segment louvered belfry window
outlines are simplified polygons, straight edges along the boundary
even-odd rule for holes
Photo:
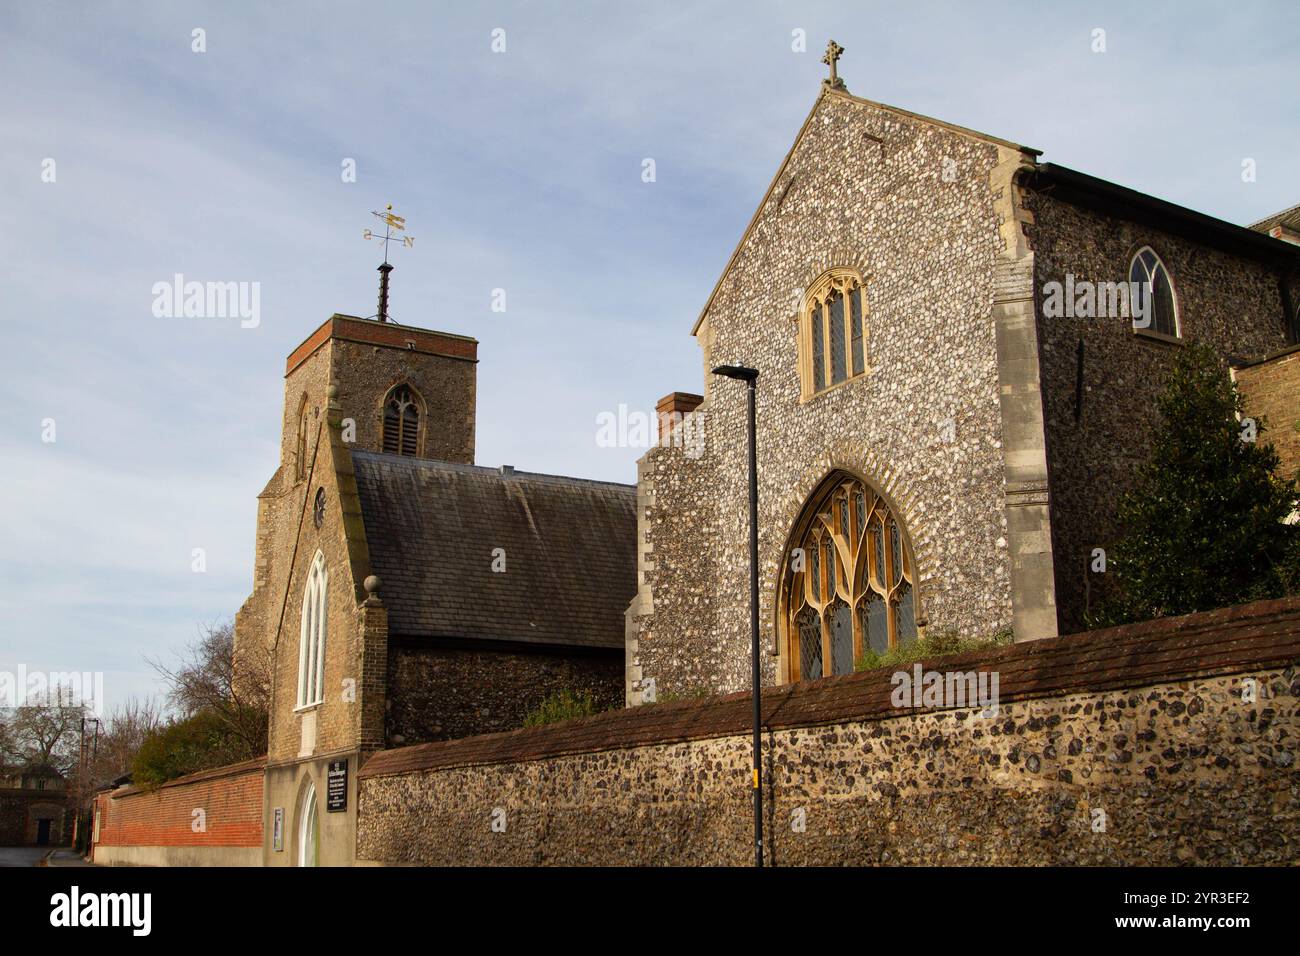
[[[385,405],[383,429],[383,450],[387,453],[415,457],[417,452],[419,417],[419,408],[409,387],[402,384],[392,390]]]
[[[865,289],[857,273],[847,269],[836,269],[827,273],[816,281],[805,296],[801,325],[801,350],[804,356],[803,394],[806,399],[832,386],[866,373],[866,341],[867,305]]]
[[[781,618],[792,681],[851,673],[867,649],[880,653],[917,639],[917,612],[913,567],[904,529],[883,498],[863,481],[839,471],[820,487],[805,507],[784,564],[780,598]]]

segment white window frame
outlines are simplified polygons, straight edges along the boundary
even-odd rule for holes
[[[300,652],[297,703],[298,709],[316,706],[323,702],[325,648],[328,617],[328,574],[323,553],[319,550],[313,559],[304,591],[300,624]]]
[[[1172,335],[1155,329],[1153,325],[1140,328],[1135,326],[1133,330],[1136,334],[1168,342],[1182,342],[1181,311],[1179,295],[1170,270],[1156,250],[1149,245],[1143,245],[1130,257],[1126,281],[1132,282],[1133,265],[1138,264],[1143,252],[1149,252],[1156,262],[1156,268],[1163,272],[1169,287],[1173,307],[1174,331]],[[1149,305],[1154,313],[1154,294],[1153,269],[1148,269],[1145,263],[1141,263],[1142,270],[1147,274],[1151,299]],[[1154,324],[1154,314],[1150,318]]]

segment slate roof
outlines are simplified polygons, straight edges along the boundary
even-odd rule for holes
[[[1296,205],[1252,224],[1248,227],[1253,230],[1266,233],[1275,226],[1284,225],[1293,229],[1300,229],[1300,205]]]
[[[373,572],[381,578],[380,595],[389,612],[389,631],[393,636],[466,638],[613,648],[623,647],[624,611],[636,591],[635,486],[521,472],[353,450],[352,457]],[[493,550],[505,549],[505,573],[492,571]]]

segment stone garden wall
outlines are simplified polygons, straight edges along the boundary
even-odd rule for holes
[[[765,689],[763,701],[767,849],[776,865],[1001,864],[1033,865],[1294,864],[1300,862],[1300,783],[1294,764],[1300,741],[1300,597],[1004,647],[923,665],[927,669],[999,675],[998,711],[985,717],[977,707],[894,706],[893,674],[886,670]],[[540,728],[409,747],[376,754],[359,773],[358,860],[394,864],[521,865],[748,865],[752,860],[748,694],[706,700],[652,704]]]

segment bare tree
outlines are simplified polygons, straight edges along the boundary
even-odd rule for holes
[[[31,703],[9,709],[4,732],[0,734],[0,743],[5,747],[5,759],[15,764],[32,767],[50,767],[65,775],[75,768],[79,759],[81,719],[88,713],[85,704],[76,701],[72,688],[53,687],[41,703]]]
[[[250,754],[262,754],[266,749],[270,687],[270,655],[258,646],[245,646],[247,642],[241,643],[236,660],[233,622],[202,626],[198,639],[187,647],[174,668],[153,660],[148,662],[169,686],[168,701],[187,718],[204,712],[216,716],[233,737],[241,742]]]
[[[86,742],[91,751],[87,755],[91,783],[95,785],[109,782],[129,772],[136,754],[147,737],[164,724],[163,708],[156,699],[131,697],[114,708],[105,720],[102,733],[92,745],[91,738]]]

